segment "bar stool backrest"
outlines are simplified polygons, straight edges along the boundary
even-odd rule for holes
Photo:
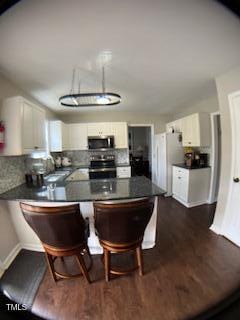
[[[25,219],[29,225],[35,232],[43,244],[44,244],[58,248],[67,248],[76,246],[84,242],[86,238],[85,235],[85,222],[80,211],[79,204],[70,205],[66,206],[50,207],[43,207],[28,205],[30,204],[20,203],[21,210]]]
[[[121,203],[106,203],[94,202],[94,208],[95,226],[97,234],[100,240],[106,241],[117,244],[130,243],[137,241],[143,238],[146,227],[152,215],[154,206],[154,198],[146,198],[141,200]]]

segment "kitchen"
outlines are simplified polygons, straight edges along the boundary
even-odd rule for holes
[[[191,29],[182,24],[178,34],[169,42],[164,30],[165,11],[160,10],[163,5],[173,14],[173,4],[154,4],[156,11],[144,4],[139,5],[139,10],[145,17],[135,30],[132,24],[132,12],[136,12],[132,3],[125,3],[127,10],[116,3],[117,12],[111,16],[107,14],[109,8],[94,1],[94,8],[89,4],[81,11],[81,4],[73,1],[70,9],[73,18],[71,23],[63,19],[67,3],[61,2],[57,11],[52,0],[43,5],[25,0],[21,0],[0,17],[0,37],[2,45],[0,57],[0,131],[1,135],[0,176],[0,270],[3,281],[10,275],[18,258],[30,254],[41,259],[45,248],[27,221],[19,205],[19,201],[51,211],[57,206],[80,204],[81,213],[88,226],[87,244],[94,263],[89,273],[92,284],[88,286],[84,279],[54,282],[51,278],[51,266],[47,272],[44,258],[41,277],[11,285],[20,288],[26,282],[36,283],[36,289],[28,309],[45,318],[76,318],[76,314],[84,318],[133,319],[154,318],[175,319],[194,316],[211,304],[217,303],[233,289],[240,260],[239,248],[222,237],[219,225],[223,193],[223,181],[216,181],[226,170],[226,141],[226,115],[219,111],[223,104],[221,98],[227,87],[217,75],[226,73],[230,68],[228,61],[233,59],[238,35],[237,23],[229,12],[218,4],[204,3],[200,14],[195,9],[196,4],[185,3],[185,9],[191,7],[192,17],[205,17],[209,11],[215,17],[216,29],[212,29],[212,19],[208,26],[208,38],[205,43],[206,33],[196,27],[202,48],[197,47],[189,52],[186,39],[184,54],[179,55],[179,40],[185,34],[191,35]],[[140,276],[135,272],[123,277],[109,275],[107,269],[109,261],[96,227],[97,204],[142,201],[144,197],[152,200],[151,212],[141,244],[142,252],[136,251],[136,261]],[[143,158],[149,169],[144,172],[133,170],[129,134],[134,127],[148,128],[149,139],[136,148],[135,158]],[[220,46],[229,41],[229,58],[224,61],[213,44],[227,24],[230,28]],[[71,259],[55,259],[58,267],[76,271]],[[95,35],[100,32],[110,39],[108,50]],[[111,260],[125,266],[132,258],[121,259],[116,253]],[[154,21],[162,27],[150,29],[153,39],[161,38],[161,45],[149,37],[149,28]],[[134,46],[119,18],[125,21],[135,40]],[[27,270],[30,279],[38,274],[33,266]],[[189,21],[188,9],[180,13],[183,21]],[[116,39],[108,26],[112,24],[118,30]],[[149,51],[136,49],[136,43],[142,48],[143,38]],[[142,278],[141,253],[145,266],[146,272]],[[220,118],[217,129],[213,124],[216,115]],[[193,51],[198,64],[190,63]],[[173,70],[169,50],[174,56],[175,61]],[[80,42],[73,38],[77,28]],[[69,50],[62,50],[66,38]],[[215,71],[212,60],[220,62]],[[136,296],[136,303],[130,300],[129,296]],[[99,12],[107,18],[99,20]],[[134,234],[135,226],[128,232]],[[87,300],[88,308],[82,304]],[[187,311],[182,305],[190,306]],[[64,106],[64,96],[68,99]],[[195,302],[189,296],[196,297]]]

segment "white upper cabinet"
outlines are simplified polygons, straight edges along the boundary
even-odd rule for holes
[[[50,121],[49,124],[49,147],[51,152],[59,152],[70,149],[69,148],[69,130],[68,125],[59,120],[54,120],[56,121]]]
[[[69,150],[87,150],[88,148],[87,140],[88,130],[88,124],[84,123],[77,123],[75,124],[70,124],[68,125],[69,129]]]
[[[114,135],[115,143],[115,148],[128,148],[128,130],[127,123],[125,122],[114,122],[116,123],[112,123],[113,135]]]
[[[98,123],[88,123],[87,126],[87,135],[90,136],[100,136],[113,135],[112,126],[110,122],[100,122]]]
[[[38,150],[42,151],[45,150],[45,127],[46,123],[45,118],[45,111],[39,107],[33,104],[22,97],[18,96],[16,97],[12,97],[4,100],[1,111],[1,120],[4,121],[6,129],[5,136],[5,147],[3,151],[3,155],[17,155],[28,154],[34,150]]]
[[[196,113],[189,116],[182,118],[182,143],[184,147],[197,147],[210,146],[211,142],[210,123],[210,117],[208,113]]]
[[[179,120],[176,120],[166,124],[166,132],[172,132],[170,133],[174,132],[179,133],[177,132],[181,133],[182,131],[182,119],[177,119]]]
[[[46,130],[46,124],[45,113],[42,109],[38,108],[33,108],[33,123],[34,127],[33,129],[34,135],[33,133],[34,139],[34,149],[45,150],[46,142],[46,133],[45,128]]]
[[[50,151],[58,151],[60,152],[66,150],[88,150],[88,136],[114,136],[115,144],[115,148],[128,148],[128,132],[127,123],[123,122],[85,123],[80,123],[64,124],[61,120],[50,121]]]

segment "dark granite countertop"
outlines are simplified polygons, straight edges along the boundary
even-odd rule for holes
[[[147,178],[142,176],[134,177],[122,179],[101,179],[81,181],[62,181],[45,185],[41,187],[30,187],[25,184],[23,184],[4,193],[0,194],[0,199],[2,200],[43,201],[72,202],[95,201],[129,199],[154,196],[162,195],[166,192],[159,188]]]
[[[189,170],[199,169],[210,168],[210,166],[195,166],[189,167],[187,166],[183,163],[179,164],[174,164],[172,165],[178,167],[183,168]]]

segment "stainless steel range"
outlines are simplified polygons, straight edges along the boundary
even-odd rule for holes
[[[89,174],[89,178],[92,179],[102,179],[115,178],[116,176],[116,171],[115,156],[113,155],[94,155],[96,156],[91,156],[90,161]]]

